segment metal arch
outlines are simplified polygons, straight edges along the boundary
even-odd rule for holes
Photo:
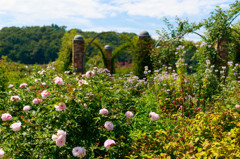
[[[109,31],[107,32],[102,32],[96,35],[88,44],[84,52],[85,55],[87,51],[94,40],[101,35],[107,33],[113,33],[113,31]]]

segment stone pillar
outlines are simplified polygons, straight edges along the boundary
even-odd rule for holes
[[[220,46],[219,45],[220,56],[223,61],[222,64],[224,66],[229,66],[227,65],[228,61],[228,51],[227,44],[225,40],[221,40],[219,44]]]
[[[137,47],[136,52],[133,59],[134,59],[134,66],[133,70],[134,74],[138,76],[139,78],[143,78],[145,76],[144,73],[145,69],[144,71],[145,66],[148,66],[148,69],[152,71],[152,64],[150,59],[150,55],[152,47],[152,41],[151,37],[147,31],[141,31],[138,37]]]
[[[80,35],[76,35],[73,40],[72,57],[72,62],[73,66],[76,71],[76,72],[80,73],[79,72],[83,74],[85,73],[85,62],[84,45],[84,40],[82,36]]]
[[[113,71],[113,70],[112,66],[113,68],[112,63],[112,47],[108,46],[110,45],[105,45],[104,49],[106,53],[107,63],[107,68],[111,73],[112,75]]]

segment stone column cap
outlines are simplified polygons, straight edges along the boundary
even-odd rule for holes
[[[104,48],[106,50],[112,50],[112,47],[108,45],[105,45]]]
[[[141,31],[139,34],[140,39],[141,38],[146,37],[150,37],[150,35],[147,31],[143,30],[145,31]]]
[[[74,41],[79,41],[84,42],[84,40],[82,36],[80,35],[76,35],[73,40]]]

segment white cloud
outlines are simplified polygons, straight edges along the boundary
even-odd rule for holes
[[[6,14],[6,12],[0,11],[0,15],[2,15]]]
[[[219,7],[221,7],[223,9],[228,9],[229,7],[229,5],[225,4],[220,4]]]
[[[156,18],[161,18],[167,16],[181,16],[185,14],[189,15],[208,14],[211,10],[215,8],[215,6],[226,2],[229,2],[229,0],[114,0],[115,5],[119,6],[122,12],[126,12],[130,15],[135,15],[146,16]]]
[[[36,0],[1,0],[0,3],[0,14],[3,13],[7,13],[13,16],[13,22],[14,20],[25,21],[40,20],[49,19],[47,20],[56,19],[63,19],[68,20],[66,19],[73,17],[71,16],[76,16],[80,17],[84,19],[91,18],[103,18],[108,14],[112,12],[112,10],[116,10],[116,7],[108,5],[109,4],[100,3],[100,1],[92,0]]]
[[[113,26],[103,27],[99,26],[101,27],[90,27],[86,29],[83,29],[83,31],[93,31],[97,32],[101,33],[99,32],[110,31],[114,31],[119,33],[126,32],[137,32],[135,31],[139,29],[135,28],[129,27],[121,27]]]
[[[48,25],[52,23],[63,25],[71,28],[76,27],[84,30],[101,32],[110,30],[120,32],[134,32],[138,34],[143,30],[148,30],[151,35],[156,38],[157,37],[155,30],[162,28],[162,20],[156,21],[156,18],[169,17],[181,16],[189,17],[200,18],[209,14],[214,9],[217,4],[225,8],[227,7],[229,3],[233,3],[236,0],[109,0],[36,0],[0,0],[0,24],[7,26],[11,26]]]
[[[205,11],[210,11],[217,5],[221,5],[225,2],[229,2],[229,0],[114,0],[110,1],[98,0],[0,0],[0,14],[9,13],[13,15],[17,18],[23,18],[21,16],[25,16],[25,18],[35,19],[66,19],[72,16],[78,16],[82,18],[102,18],[116,16],[121,12],[125,12],[130,15],[134,15],[147,16],[156,18],[160,18],[166,16],[180,16],[186,14],[192,15],[201,14],[205,14]],[[20,14],[21,17],[16,16]],[[27,19],[20,19],[25,20]]]

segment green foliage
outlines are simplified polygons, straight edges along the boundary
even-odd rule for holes
[[[153,45],[153,41],[150,37],[148,38],[138,39],[135,47],[135,51],[133,55],[133,73],[140,78],[143,78],[145,76],[144,73],[144,72],[150,70],[148,71],[153,71],[153,68],[150,56],[151,56],[151,52]],[[145,66],[149,68],[145,69]]]
[[[130,53],[132,53],[133,47],[132,48],[133,43],[131,42],[134,40],[128,39],[134,37],[134,34],[130,34],[122,33],[120,34],[118,34],[120,40],[121,39],[122,41],[126,41],[126,43],[124,43],[117,47],[113,49],[112,56],[112,61],[111,66],[112,70],[110,70],[111,73],[115,73],[115,63],[119,57],[120,57],[124,58],[123,62],[127,61],[131,61],[131,57],[132,58]],[[92,45],[98,49],[100,51],[104,65],[105,68],[108,68],[108,65],[106,52],[103,47],[104,46],[100,44],[100,40],[97,40],[93,41]],[[112,32],[109,32],[105,34],[107,35],[109,34],[111,38]],[[108,40],[106,39],[105,39],[103,40]],[[124,57],[127,56],[126,58]],[[103,35],[105,35],[104,33]],[[126,52],[127,50],[127,54]]]
[[[180,19],[181,18],[176,17],[175,21],[176,25],[170,24],[169,20],[167,19],[164,20],[168,30],[162,29],[161,31],[157,30],[157,32],[159,35],[159,39],[153,51],[151,56],[153,63],[153,64],[156,69],[162,67],[162,65],[170,66],[174,68],[175,68],[175,63],[176,63],[178,59],[176,55],[177,55],[177,49],[176,49],[179,45],[183,45],[186,46],[187,55],[189,56],[189,54],[193,54],[194,48],[195,43],[190,44],[190,42],[184,41],[184,36],[190,33],[195,33],[195,31],[199,29],[201,25],[200,24],[196,25],[195,23],[189,23],[188,19],[184,20]],[[189,57],[188,58],[188,64],[190,64],[191,63]],[[190,55],[191,57],[194,55]]]
[[[98,49],[101,54],[100,54],[102,58],[102,62],[104,63],[104,67],[107,68],[108,63],[107,60],[107,56],[105,51],[103,47],[98,40],[94,40],[96,41],[93,41],[92,45]],[[98,67],[100,66],[96,65],[94,66],[98,66]]]
[[[67,73],[60,73],[52,66],[48,66],[45,72],[37,66],[32,67],[29,76],[25,76],[22,80],[16,79],[12,81],[13,87],[8,87],[0,93],[5,95],[0,98],[0,114],[9,113],[14,117],[11,121],[0,121],[1,136],[0,141],[1,147],[4,151],[6,156],[10,158],[73,158],[72,149],[77,146],[84,147],[87,151],[85,158],[187,158],[194,157],[198,158],[210,156],[213,158],[225,155],[231,158],[238,157],[239,141],[239,109],[238,105],[240,84],[235,80],[239,79],[239,74],[234,74],[235,70],[239,70],[239,66],[234,64],[230,67],[229,76],[223,83],[216,78],[213,71],[209,64],[205,65],[206,71],[202,73],[187,74],[185,62],[182,58],[186,55],[182,46],[178,48],[180,60],[176,71],[169,67],[163,67],[157,71],[145,74],[146,79],[140,79],[132,74],[110,76],[105,69],[95,69],[93,76],[81,76]],[[59,130],[67,131],[66,142],[63,147],[58,147],[52,137]],[[15,132],[10,128],[11,124],[19,121],[22,123],[21,129]],[[108,149],[104,147],[104,142],[108,139],[112,139],[117,143]],[[108,131],[104,126],[106,121],[112,122],[114,126],[113,131]],[[63,111],[57,111],[55,106],[61,103],[65,103],[67,109]],[[54,80],[57,76],[63,79],[64,85],[57,85]],[[151,120],[150,111],[158,114],[157,120]],[[98,112],[105,107],[110,113],[103,115]],[[124,114],[130,110],[134,115],[128,119]],[[45,90],[50,93],[46,98],[40,94]],[[11,100],[11,96],[20,96],[20,101]],[[32,103],[36,97],[43,100],[37,104]],[[28,105],[32,108],[28,111],[23,111],[23,107]],[[27,87],[19,88],[22,82],[27,83]],[[10,67],[22,70],[25,67]]]
[[[27,64],[36,64],[34,63],[42,64],[46,64],[53,61],[57,60],[57,68],[61,71],[67,69],[70,65],[71,61],[70,54],[66,54],[71,52],[70,41],[72,41],[71,36],[75,33],[85,36],[86,44],[99,33],[93,32],[84,32],[80,30],[74,29],[67,32],[65,31],[66,27],[64,26],[50,25],[52,26],[45,26],[41,27],[37,26],[33,27],[21,27],[23,28],[15,27],[5,27],[1,29],[0,34],[0,56],[7,56],[10,60],[19,62]],[[96,46],[96,43],[101,44],[102,47],[107,44],[112,46],[113,49],[125,44],[133,37],[137,35],[133,33],[122,33],[110,32],[102,35],[98,38],[98,42],[94,41],[94,45]],[[116,61],[132,61],[132,57],[129,51],[122,49],[121,56],[116,56]],[[92,57],[98,54],[99,48],[92,46],[87,50],[86,57],[86,62]]]
[[[124,65],[124,66],[116,64],[115,66],[116,66],[115,70],[117,70],[115,72],[119,75],[123,75],[132,73],[133,72],[132,68],[132,64]]]
[[[98,37],[98,40],[101,45],[101,46],[110,45],[113,49],[113,51],[122,45],[129,42],[132,38],[136,37],[136,34],[134,33],[124,33],[126,32],[120,33],[112,32],[108,32]],[[121,56],[116,57],[118,62],[121,61],[121,62],[130,61],[132,60],[132,57],[130,52],[126,50],[124,51],[122,50]],[[95,37],[99,33],[93,32],[84,32],[80,30],[79,33],[85,37],[87,39],[91,39]],[[87,50],[87,56],[89,56],[91,57],[97,54],[98,52],[98,50],[95,50],[94,52],[93,48],[89,50]]]
[[[181,41],[184,37],[186,35],[190,33],[192,33],[199,29],[201,27],[201,23],[198,24],[198,25],[193,22],[194,23],[189,23],[188,19],[183,20],[176,16],[175,21],[177,24],[176,26],[172,24],[171,25],[169,21],[166,17],[164,20],[164,21],[167,26],[169,32],[168,32],[164,29],[161,31],[163,32],[157,31],[161,36],[160,35],[161,39],[163,37],[172,38],[176,40],[177,41]]]
[[[5,91],[9,84],[11,84],[13,82],[17,81],[21,82],[25,77],[29,75],[29,73],[33,71],[32,68],[33,67],[37,67],[36,65],[34,66],[21,64],[9,61],[9,59],[7,57],[3,56],[0,60],[0,73],[1,71],[0,80],[1,82],[0,87],[1,91]]]
[[[135,97],[131,95],[131,89],[123,89],[125,80],[112,81],[105,73],[99,73],[95,72],[95,76],[83,79],[88,81],[88,85],[79,85],[75,75],[57,74],[63,77],[65,85],[57,85],[52,81],[56,73],[50,66],[46,73],[42,74],[36,72],[24,81],[28,84],[27,88],[18,88],[20,83],[16,81],[13,88],[8,88],[8,93],[4,98],[4,103],[0,103],[1,116],[7,110],[13,117],[13,122],[21,121],[22,124],[21,131],[13,132],[9,127],[11,122],[5,122],[1,121],[1,137],[0,142],[3,146],[4,151],[10,156],[16,158],[43,158],[72,158],[72,149],[77,146],[84,146],[87,150],[87,158],[101,157],[102,156],[113,158],[123,158],[128,152],[129,145],[132,141],[128,136],[131,129],[131,119],[124,117],[127,110],[135,111],[133,106]],[[60,148],[56,146],[54,141],[51,140],[52,135],[57,133],[59,129],[67,131],[67,142],[64,147]],[[117,142],[117,146],[109,150],[103,147],[103,142],[110,137]],[[114,125],[114,131],[108,131],[103,126],[105,121],[112,121]],[[66,103],[67,111],[56,111],[54,107],[60,103]],[[45,100],[41,96],[41,91],[46,90],[51,94]],[[110,111],[108,115],[99,114],[100,108],[106,108]],[[9,100],[14,95],[18,95],[22,99],[18,102]],[[32,103],[34,98],[42,98],[43,102],[36,104]],[[26,105],[31,106],[31,110],[27,113],[21,109]],[[41,85],[40,82],[46,82],[46,86]],[[38,83],[33,79],[38,79]],[[118,153],[115,152],[119,149]]]
[[[97,66],[97,67],[101,68],[105,68],[102,58],[102,56],[98,55],[94,55],[96,56],[91,57],[88,61],[85,66],[86,70],[88,70],[92,69]]]
[[[187,51],[185,53],[185,57],[184,57],[187,64],[189,66],[192,66],[190,68],[188,67],[187,68],[188,73],[192,73],[196,72],[195,67],[196,69],[197,62],[198,61],[193,58],[197,50],[196,44],[197,45],[195,42],[185,40],[185,41],[182,42],[182,45],[185,46],[185,50],[183,51]]]
[[[176,123],[176,126],[171,129],[166,129],[154,130],[150,133],[146,133],[139,131],[132,135],[134,136],[133,149],[129,158],[194,158],[227,158],[239,158],[239,144],[238,144],[240,140],[239,135],[239,114],[228,111],[224,111],[217,113],[200,113],[196,115],[195,120],[174,116],[176,117],[171,118],[172,122]]]
[[[239,39],[240,35],[240,21],[237,22],[237,23],[233,25],[232,30],[233,30],[233,34],[231,35],[233,35],[233,39],[235,39],[232,46],[232,51],[233,49],[232,54],[232,58],[234,63],[240,63],[240,48],[239,50],[240,46],[240,37]]]
[[[196,61],[197,61],[196,68],[195,68],[199,74],[204,73],[207,68],[206,69],[207,64],[206,66],[206,61],[209,61],[209,64],[207,65],[210,65],[212,60],[208,60],[211,58],[207,56],[210,55],[206,53],[213,52],[215,51],[211,49],[211,45],[210,47],[205,43],[203,42],[199,45],[197,45],[197,49],[193,57],[191,58]]]
[[[76,29],[74,29],[70,30],[71,31],[65,33],[61,41],[61,48],[58,54],[58,59],[56,61],[57,69],[60,71],[64,71],[68,69],[69,69],[69,68],[72,64],[72,48],[73,42],[72,42],[74,38],[78,33]]]
[[[6,61],[6,57],[2,57],[0,60],[0,91],[2,92],[4,91],[6,86],[7,86],[8,79],[7,74],[7,68]]]
[[[21,27],[23,28],[15,27],[5,27],[0,30],[0,56],[7,56],[10,60],[27,64],[34,64],[36,63],[41,64],[45,64],[55,60],[57,57],[57,53],[60,47],[60,41],[65,31],[65,26],[60,27],[56,25],[48,26],[38,27],[40,26],[32,27]]]
[[[208,45],[211,45],[211,48],[209,48],[203,52],[200,52],[195,56],[202,57],[211,61],[211,64],[215,66],[215,68],[219,68],[224,65],[226,66],[228,61],[232,61],[236,64],[239,60],[239,48],[238,50],[239,42],[239,33],[237,27],[232,26],[234,21],[240,14],[240,4],[238,0],[236,0],[235,3],[231,4],[228,10],[224,10],[219,7],[209,14],[212,14],[209,18],[197,24],[193,23],[189,23],[188,20],[181,20],[180,18],[176,18],[177,25],[170,24],[169,20],[167,19],[164,20],[168,29],[168,33],[164,28],[162,31],[157,31],[160,36],[158,43],[158,48],[152,53],[152,57],[155,67],[158,68],[164,65],[175,67],[174,66],[177,59],[175,55],[176,49],[179,45],[184,45],[182,44],[184,36],[190,33],[199,35]],[[205,27],[206,31],[206,35],[204,36],[196,32],[196,31],[202,27]],[[196,59],[201,63],[201,59]],[[202,63],[197,64],[202,66]]]
[[[85,43],[85,52],[86,54],[85,59],[87,67],[94,67],[92,66],[92,62],[91,60],[89,65],[88,63],[89,59],[92,59],[92,57],[98,57],[97,55],[100,53],[105,68],[109,67],[108,66],[107,60],[106,53],[103,47],[106,42],[111,45],[113,44],[114,47],[116,47],[116,52],[115,49],[113,53],[112,68],[113,70],[109,70],[113,73],[114,73],[114,66],[115,62],[119,56],[120,55],[123,57],[127,56],[130,61],[132,56],[128,53],[130,52],[125,52],[126,48],[130,46],[130,42],[124,43],[124,41],[129,41],[130,36],[131,37],[135,35],[134,34],[126,33],[121,33],[109,32],[102,34],[101,35],[94,32],[83,32],[79,30],[74,29],[66,33],[62,39],[62,45],[59,53],[59,57],[56,62],[58,70],[63,71],[68,69],[72,62],[72,39],[73,39],[75,35],[80,34],[84,36]],[[95,39],[93,42],[92,39],[99,35],[98,39]],[[101,67],[101,62],[100,65],[94,65],[97,67]],[[89,44],[92,44],[87,48],[86,48]],[[107,35],[109,36],[107,39],[106,36]],[[121,46],[116,46],[119,44]],[[112,39],[109,39],[110,36]],[[126,58],[124,61],[127,60]]]
[[[226,66],[228,61],[234,61],[234,62],[238,61],[236,58],[236,45],[233,44],[237,42],[233,35],[234,31],[232,25],[234,21],[240,14],[240,4],[238,0],[236,0],[235,3],[231,4],[228,10],[223,10],[219,7],[212,12],[211,11],[211,16],[207,19],[204,20],[204,24],[203,25],[205,28],[207,32],[206,33],[206,42],[211,45],[216,47],[215,48],[215,53],[214,51],[207,53],[207,57],[209,57],[211,61],[212,64],[217,68],[221,67],[222,66]]]
[[[112,70],[110,70],[110,72],[115,73],[115,64],[117,59],[125,50],[130,49],[131,49],[132,43],[130,42],[126,42],[128,43],[125,43],[121,45],[117,48],[115,48],[117,49],[113,51],[112,60]],[[126,61],[128,60],[126,59],[125,59]]]
[[[96,65],[106,66],[106,56],[100,41],[95,41],[89,50],[87,67],[95,70],[84,75],[80,75],[67,71],[63,73],[58,71],[50,64],[44,71],[37,65],[31,67],[9,62],[4,57],[0,62],[0,84],[4,86],[0,90],[0,114],[9,113],[14,117],[9,121],[0,120],[0,144],[7,158],[73,158],[72,149],[78,146],[84,147],[87,151],[85,158],[109,158],[113,159],[126,158],[239,158],[240,126],[239,122],[240,104],[239,105],[240,93],[239,88],[240,66],[234,62],[229,62],[227,67],[217,67],[216,63],[220,65],[218,57],[218,52],[214,50],[212,41],[203,42],[198,46],[182,39],[184,35],[200,26],[192,26],[186,21],[178,24],[177,29],[169,28],[173,30],[163,38],[170,39],[172,46],[162,40],[158,53],[151,55],[153,41],[149,39],[137,40],[135,36],[132,40],[124,39],[127,43],[119,45],[113,55],[114,60],[127,48],[127,52],[132,52],[135,64],[135,76],[126,69],[120,71],[130,74],[112,75],[105,69],[96,69]],[[64,36],[57,66],[63,70],[69,68],[71,57],[72,38],[81,31],[72,30]],[[58,130],[66,131],[66,142],[62,147],[56,145],[55,138]],[[19,120],[22,124],[19,131],[13,131],[9,126]],[[234,17],[239,13],[235,4],[227,14]],[[107,148],[103,145],[107,139],[113,139],[116,143]],[[105,124],[106,120],[112,122],[114,126],[113,130],[107,130]],[[59,111],[56,106],[62,103],[66,103],[66,110]],[[101,114],[99,110],[106,107],[108,114]],[[29,111],[22,110],[25,105],[32,107]],[[213,18],[213,25],[223,17]],[[196,72],[187,71],[192,64]],[[63,83],[58,84],[56,77],[63,79]],[[36,104],[32,101],[37,98],[43,100]],[[131,111],[134,115],[129,117],[124,113]],[[49,93],[46,98],[42,94],[44,90]],[[163,56],[164,52],[168,54],[162,60],[158,58]],[[25,87],[19,87],[22,82],[27,83]],[[19,101],[14,100],[13,96],[19,96]],[[88,44],[91,38],[86,37],[85,40]],[[100,37],[106,40],[110,40],[106,36]],[[110,33],[112,37],[118,36],[114,33]],[[223,16],[226,12],[218,12]],[[154,72],[152,64],[156,64]],[[13,87],[6,86],[13,83]],[[95,54],[94,50],[101,51]]]
[[[176,49],[179,45],[181,43],[174,41],[176,40],[167,39],[163,40],[163,38],[159,44],[161,46],[156,47],[152,53],[151,56],[153,62],[154,68],[156,68],[157,69],[162,67],[162,65],[164,65],[174,67],[177,59],[175,53],[176,53]]]

